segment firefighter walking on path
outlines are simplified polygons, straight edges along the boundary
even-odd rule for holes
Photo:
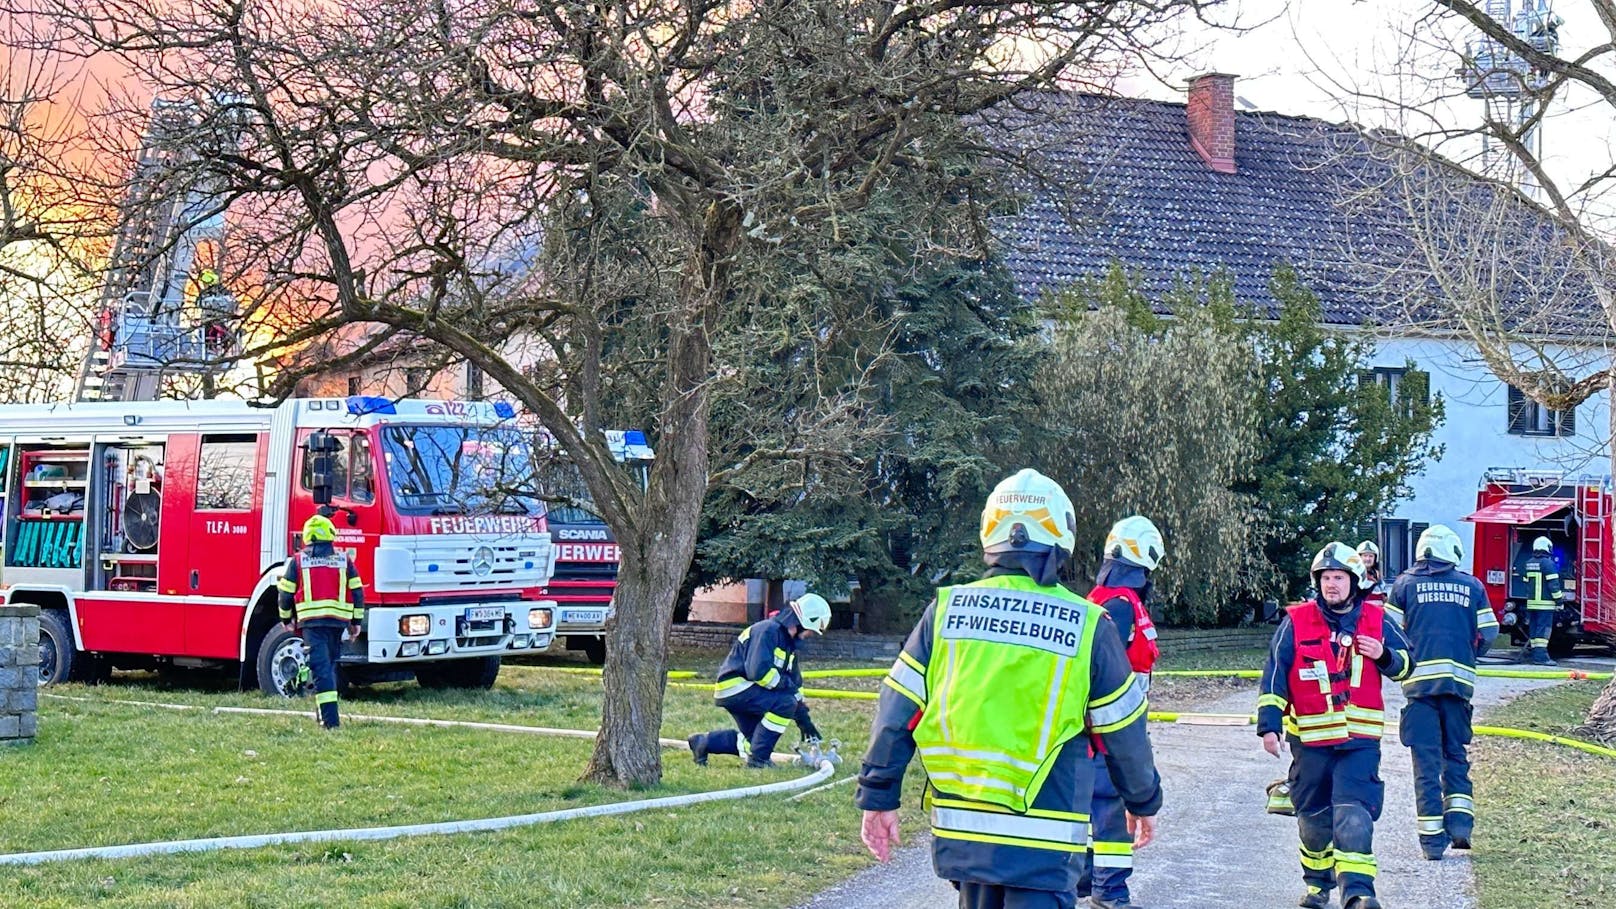
[[[1462,544],[1455,532],[1437,524],[1424,531],[1415,546],[1416,564],[1397,578],[1387,604],[1387,613],[1402,627],[1411,647],[1413,671],[1403,682],[1407,703],[1401,714],[1400,739],[1411,750],[1415,781],[1417,828],[1423,854],[1430,860],[1440,860],[1449,844],[1468,850],[1474,822],[1472,791],[1466,747],[1471,739],[1471,699],[1476,677],[1476,658],[1490,647],[1499,632],[1496,619],[1481,581],[1457,568],[1462,558]]]
[[[1522,551],[1514,567],[1515,592],[1524,597],[1529,637],[1529,661],[1538,665],[1556,665],[1547,652],[1556,613],[1564,594],[1557,564],[1552,554],[1552,543],[1547,536],[1539,536],[1534,541],[1530,552]]]
[[[1102,742],[1110,776],[1126,807],[1135,849],[1151,842],[1162,797],[1146,731],[1146,695],[1130,667],[1124,647],[1103,609],[1060,586],[1057,576],[1075,544],[1075,512],[1060,485],[1028,468],[1003,481],[991,492],[981,517],[980,536],[988,569],[984,580],[938,590],[884,680],[854,802],[863,810],[861,839],[878,859],[886,862],[899,842],[898,811],[905,769],[917,751],[925,767],[935,870],[958,889],[961,909],[1073,909],[1088,855],[1090,808],[1095,787],[1088,737]]]
[[[1388,622],[1381,606],[1364,600],[1364,569],[1356,551],[1344,544],[1332,541],[1319,551],[1310,568],[1318,599],[1291,606],[1275,634],[1262,675],[1257,725],[1264,749],[1277,758],[1288,743],[1293,753],[1291,795],[1298,821],[1302,872],[1306,890],[1299,904],[1306,909],[1326,909],[1333,889],[1340,886],[1343,909],[1379,909],[1374,889],[1377,865],[1373,852],[1373,825],[1382,811],[1384,789],[1379,773],[1384,716],[1382,677],[1400,680],[1409,672],[1408,645],[1394,622]]]
[[[828,628],[832,612],[826,599],[808,592],[774,615],[747,628],[738,637],[720,667],[714,691],[716,703],[730,713],[737,727],[690,735],[687,741],[696,764],[705,765],[710,754],[738,755],[748,768],[770,767],[774,747],[789,725],[798,720],[806,737],[818,738],[800,693],[801,669],[797,662],[797,646],[803,638],[822,633]]]
[[[280,622],[290,631],[300,631],[308,650],[309,667],[313,677],[318,720],[322,727],[330,729],[339,727],[337,667],[345,631],[352,640],[359,637],[363,615],[363,582],[349,554],[335,552],[336,527],[329,518],[316,514],[306,521],[301,532],[305,548],[288,558],[284,575],[278,582]]]
[[[1114,524],[1105,541],[1095,587],[1088,593],[1089,600],[1105,609],[1125,645],[1128,660],[1140,686],[1148,692],[1151,672],[1159,654],[1156,629],[1146,605],[1150,593],[1152,573],[1166,553],[1161,532],[1149,519],[1135,514]],[[1095,787],[1093,798],[1089,863],[1077,888],[1079,898],[1089,897],[1092,909],[1128,909],[1133,906],[1128,884],[1133,868],[1133,838],[1126,825],[1126,809],[1106,766],[1106,754],[1097,746],[1092,759]]]

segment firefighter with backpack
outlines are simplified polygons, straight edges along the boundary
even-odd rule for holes
[[[1158,657],[1157,632],[1147,607],[1151,585],[1151,574],[1165,553],[1162,533],[1147,517],[1135,515],[1120,520],[1111,528],[1104,543],[1101,568],[1087,599],[1103,607],[1120,635],[1137,683],[1148,692],[1151,671]],[[1090,863],[1078,883],[1078,898],[1088,898],[1093,909],[1131,909],[1128,881],[1133,868],[1133,836],[1128,832],[1126,807],[1108,771],[1103,746],[1096,740],[1092,759],[1095,784],[1090,825]]]
[[[1306,890],[1299,904],[1304,909],[1327,909],[1331,891],[1340,886],[1343,909],[1380,909],[1374,890],[1377,865],[1373,852],[1373,826],[1383,807],[1384,789],[1379,773],[1384,717],[1383,679],[1401,680],[1410,673],[1409,646],[1397,626],[1377,602],[1365,598],[1363,563],[1348,545],[1333,541],[1318,552],[1310,568],[1318,599],[1290,606],[1274,637],[1262,675],[1258,709],[1258,732],[1265,750],[1278,759],[1288,744],[1293,758],[1290,793],[1298,821],[1302,874]]]
[[[1556,614],[1564,595],[1557,562],[1553,555],[1553,543],[1547,536],[1539,536],[1534,541],[1530,552],[1523,551],[1513,568],[1514,589],[1525,601],[1528,635],[1528,659],[1535,665],[1553,666],[1557,663],[1550,657],[1547,650],[1553,630]]]
[[[357,641],[363,617],[363,582],[349,554],[335,552],[336,529],[330,518],[317,514],[307,519],[302,530],[303,549],[288,558],[283,576],[277,581],[279,618],[286,630],[301,633],[308,650],[308,661],[314,684],[318,723],[324,728],[331,729],[339,727],[337,667],[344,635]]]

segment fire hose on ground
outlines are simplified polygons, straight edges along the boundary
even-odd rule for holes
[[[818,786],[836,771],[829,758],[820,760],[814,772],[792,780],[729,789],[501,817],[377,827],[260,834],[17,853],[0,855],[0,865],[27,865],[82,859],[117,859],[163,854],[256,848],[270,845],[339,841],[374,841],[405,837],[494,831],[583,818],[609,816],[805,790],[802,796],[826,787]],[[421,718],[350,714],[343,719],[352,721],[485,729],[493,731],[594,738],[595,731]],[[283,715],[306,719],[306,712],[263,708],[220,707],[75,697],[45,694],[45,698],[179,710],[204,710],[214,714]],[[661,744],[671,747],[686,747],[682,740],[658,739]]]

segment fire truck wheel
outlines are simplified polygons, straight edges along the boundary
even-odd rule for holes
[[[312,680],[307,672],[302,671],[308,664],[306,648],[300,637],[275,626],[264,637],[257,656],[257,674],[261,691],[268,695],[286,698],[306,696],[312,692]]]
[[[490,689],[497,678],[501,664],[500,656],[481,657],[420,664],[415,669],[418,683],[424,687],[432,689],[460,688],[465,689]]]
[[[38,672],[41,685],[57,684],[68,681],[72,675],[76,659],[85,656],[75,651],[72,635],[66,618],[58,610],[41,610],[39,618],[40,633],[38,642],[39,654]]]
[[[596,665],[604,665],[606,658],[606,644],[604,636],[591,636],[583,639],[582,648],[590,662]]]

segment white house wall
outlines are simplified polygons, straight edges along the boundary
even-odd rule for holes
[[[1487,370],[1473,346],[1456,340],[1380,339],[1371,366],[1400,368],[1406,360],[1429,373],[1432,395],[1440,394],[1446,403],[1446,419],[1435,435],[1435,441],[1445,446],[1445,454],[1412,481],[1413,497],[1398,503],[1390,517],[1417,523],[1448,525],[1460,535],[1469,553],[1473,540],[1473,524],[1459,520],[1474,510],[1478,485],[1488,467],[1519,467],[1547,471],[1562,471],[1568,478],[1588,474],[1609,475],[1609,397],[1600,393],[1576,408],[1575,436],[1560,438],[1514,435],[1508,432],[1507,387]],[[1559,362],[1589,361],[1588,353],[1549,349]]]

